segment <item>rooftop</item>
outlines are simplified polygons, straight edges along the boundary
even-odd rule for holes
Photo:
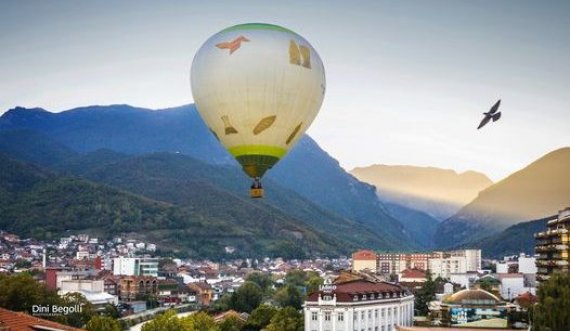
[[[0,307],[0,330],[6,329],[10,331],[36,331],[40,330],[63,331],[79,331],[84,329],[80,329],[65,325],[35,317],[25,313],[11,311]]]
[[[497,305],[503,303],[500,299],[494,295],[486,291],[479,289],[473,290],[461,290],[446,298],[444,301],[445,304],[462,305],[475,305],[492,306]]]

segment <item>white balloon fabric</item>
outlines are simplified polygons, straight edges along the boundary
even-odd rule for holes
[[[324,68],[319,55],[305,39],[291,30],[271,24],[253,23],[238,25],[225,29],[208,39],[195,55],[191,70],[191,84],[193,97],[199,113],[214,135],[242,165],[246,173],[252,177],[260,177],[288,152],[313,122],[322,104],[326,87]]]

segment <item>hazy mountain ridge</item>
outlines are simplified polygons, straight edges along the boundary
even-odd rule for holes
[[[476,240],[499,232],[515,224],[525,220],[542,218],[557,212],[566,207],[570,206],[570,148],[566,147],[549,153],[497,183],[482,191],[477,198],[463,208],[455,215],[440,224],[436,236],[436,244],[441,247],[447,247]]]
[[[398,165],[373,165],[366,167],[359,167],[351,170],[351,174],[363,181],[375,185],[379,196],[381,200],[400,205],[425,212],[436,218],[443,220],[454,214],[462,207],[474,199],[481,190],[492,184],[491,180],[484,174],[473,171],[458,173],[453,170],[430,167],[425,167]]]

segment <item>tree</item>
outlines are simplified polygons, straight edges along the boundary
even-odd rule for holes
[[[305,281],[308,279],[307,274],[305,271],[297,269],[293,269],[295,270],[291,270],[286,274],[285,279],[285,283],[289,285],[300,287],[305,286]]]
[[[266,304],[262,304],[252,311],[250,315],[244,328],[246,330],[257,331],[262,329],[266,327],[270,323],[271,319],[277,312],[276,308]]]
[[[118,321],[113,318],[105,316],[95,316],[87,323],[86,330],[89,331],[121,331],[122,328]]]
[[[178,330],[197,331],[220,331],[219,326],[215,322],[213,318],[205,312],[199,312],[180,319],[183,327]]]
[[[429,304],[433,299],[435,295],[436,291],[436,283],[432,279],[431,271],[427,270],[426,275],[427,280],[423,283],[422,287],[418,292],[415,299],[415,306],[417,311],[419,315],[424,316],[428,314],[429,310],[428,308]]]
[[[32,306],[37,305],[48,306],[61,304],[61,300],[55,291],[49,290],[45,285],[40,283],[35,280],[27,273],[17,273],[19,274],[9,275],[0,274],[0,307],[15,311],[22,311],[32,313]]]
[[[302,314],[292,307],[287,307],[279,310],[273,317],[270,324],[266,328],[267,331],[303,331],[304,327],[304,323]]]
[[[551,275],[549,280],[539,285],[538,292],[538,302],[534,307],[531,318],[533,331],[567,331],[570,324],[570,274],[556,273]]]
[[[219,299],[215,301],[212,307],[214,311],[219,312],[228,311],[226,310],[232,309],[233,300],[233,294],[229,293],[227,293],[222,295]]]
[[[307,289],[306,293],[308,294],[319,290],[319,287],[323,284],[323,280],[320,276],[316,275],[312,275],[306,282],[306,289]]]
[[[31,267],[32,265],[33,264],[29,261],[25,259],[17,259],[15,263],[14,262],[14,267],[17,269],[27,269]]]
[[[105,306],[103,314],[106,316],[116,319],[120,318],[121,316],[121,314],[117,306],[110,304],[105,305]]]
[[[192,330],[184,327],[182,319],[178,318],[175,311],[170,309],[163,314],[146,323],[142,326],[141,331],[171,331]]]
[[[261,272],[253,272],[247,276],[246,281],[249,281],[257,284],[261,289],[265,290],[273,285],[273,281],[270,275],[265,274]]]
[[[274,294],[273,299],[279,306],[284,307],[292,307],[296,309],[301,309],[303,301],[303,296],[298,288],[291,285],[286,285],[280,289]]]
[[[245,324],[239,317],[233,315],[226,317],[219,325],[219,327],[220,331],[240,331],[244,325]]]
[[[66,320],[65,324],[79,328],[84,326],[97,314],[92,304],[87,300],[83,294],[75,292],[71,292],[66,294],[62,297],[62,301],[61,305],[65,307],[72,307],[77,305],[81,307],[80,312],[76,312],[64,315]]]
[[[232,308],[240,312],[245,312],[249,313],[258,307],[262,300],[263,293],[261,288],[256,283],[250,282],[246,282],[241,286],[240,286],[232,296],[231,304]]]

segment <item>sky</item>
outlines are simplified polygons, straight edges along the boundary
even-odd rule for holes
[[[239,23],[260,22],[282,25],[304,36],[320,54],[326,70],[327,91],[321,111],[308,133],[346,169],[374,164],[401,164],[481,171],[494,180],[499,180],[553,150],[570,145],[570,41],[570,1],[491,0],[343,1],[120,1],[56,1],[0,0],[0,114],[15,106],[40,107],[55,112],[88,105],[124,104],[157,109],[193,103],[188,76],[192,58],[203,42],[218,31]],[[477,131],[482,115],[500,97],[503,114],[501,120]]]

